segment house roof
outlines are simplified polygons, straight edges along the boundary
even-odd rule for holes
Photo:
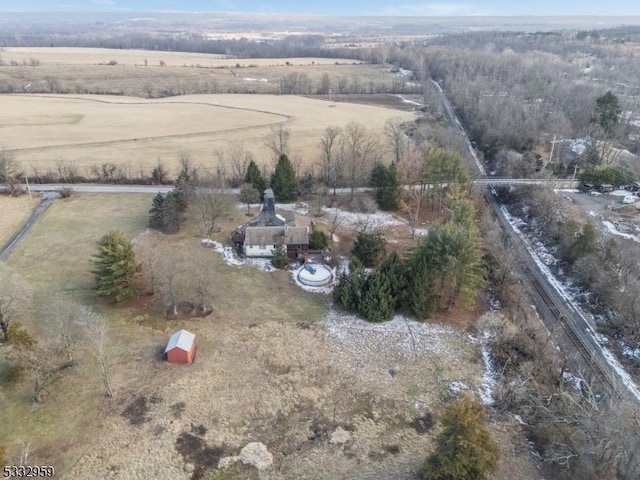
[[[285,244],[286,245],[301,245],[308,244],[308,227],[252,227],[246,229],[245,234],[244,244],[248,246],[269,245]]]
[[[178,348],[185,351],[190,351],[195,339],[195,334],[182,329],[172,334],[166,347],[164,353],[174,349],[174,348]]]

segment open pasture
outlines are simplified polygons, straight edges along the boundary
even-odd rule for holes
[[[59,47],[7,47],[2,50],[1,60],[6,64],[16,63],[21,64],[32,64],[36,63],[41,66],[52,65],[106,65],[113,61],[117,65],[144,66],[159,66],[161,61],[165,66],[186,67],[197,66],[205,68],[244,66],[252,65],[259,66],[286,66],[331,65],[338,63],[343,64],[362,63],[358,60],[302,57],[292,58],[268,58],[236,59],[227,55],[181,52],[173,52],[142,50],[87,48]]]
[[[33,207],[37,205],[39,201],[39,197],[34,197],[32,201],[27,194],[19,197],[13,197],[5,195],[0,195],[0,247],[4,245],[25,221],[29,215]]]
[[[268,164],[272,160],[264,142],[274,127],[283,124],[291,133],[289,155],[300,160],[303,167],[315,164],[320,137],[327,126],[344,126],[351,122],[360,122],[373,131],[381,133],[386,121],[392,118],[414,119],[413,113],[371,106],[344,103],[334,104],[326,101],[296,96],[250,95],[189,95],[160,99],[82,95],[76,96],[44,95],[5,95],[0,98],[0,145],[11,151],[27,173],[34,174],[54,170],[62,163],[75,169],[79,175],[86,175],[91,167],[107,163],[119,165],[127,172],[149,171],[159,158],[172,169],[181,153],[188,152],[194,161],[205,168],[213,168],[217,161],[213,152],[240,146],[253,154],[259,164]]]
[[[48,389],[45,402],[35,408],[28,399],[32,386],[28,374],[15,386],[2,385],[0,396],[7,405],[0,411],[0,433],[13,460],[24,443],[30,443],[31,457],[40,463],[56,465],[57,477],[66,479],[113,478],[220,478],[213,469],[221,456],[234,455],[249,442],[263,442],[273,456],[274,465],[259,476],[266,479],[332,478],[392,478],[414,480],[433,444],[434,431],[420,430],[420,415],[437,414],[444,399],[450,398],[451,382],[460,382],[477,390],[482,369],[478,344],[470,341],[465,332],[436,324],[421,324],[402,319],[380,326],[327,312],[328,297],[299,290],[287,272],[268,273],[249,266],[229,267],[215,251],[203,248],[188,222],[178,235],[170,236],[144,231],[150,195],[77,195],[55,202],[8,263],[34,290],[34,298],[42,298],[45,293],[63,296],[100,312],[109,324],[107,358],[115,399],[104,398],[98,370],[82,335],[74,336],[77,365]],[[94,305],[88,288],[91,280],[89,259],[101,234],[118,227],[134,238],[137,248],[150,247],[175,264],[175,280],[187,284],[198,267],[208,272],[208,291],[215,310],[208,318],[169,322],[163,319],[153,298],[143,298],[120,306]],[[198,352],[192,366],[166,364],[159,354],[171,331],[184,327],[197,334]],[[510,458],[509,448],[524,441],[515,431],[510,445],[504,445],[505,458],[497,479],[504,480],[517,470],[523,479],[533,478],[526,456]],[[45,344],[47,314],[26,315],[22,323]],[[224,241],[228,232],[245,218],[243,209],[237,209],[227,218],[215,240]],[[234,466],[224,478],[258,478],[254,468],[238,472]],[[340,443],[330,441],[338,428],[349,432]],[[0,352],[0,368],[6,361],[7,350]]]
[[[314,94],[322,88],[327,93],[327,77],[333,93],[373,93],[377,91],[389,91],[400,78],[408,80],[399,73],[391,73],[388,65],[374,65],[351,59],[301,58],[229,58],[220,55],[191,53],[79,48],[15,48],[0,50],[0,93],[43,93],[100,94],[135,96],[146,98],[167,97],[177,95],[211,93],[250,93],[277,94],[281,92],[283,78],[288,84],[284,91],[288,93]]]

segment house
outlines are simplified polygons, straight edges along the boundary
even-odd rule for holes
[[[172,363],[192,363],[196,351],[195,334],[194,334],[183,329],[172,334],[164,351],[167,357],[167,360]]]
[[[264,201],[259,215],[248,223],[239,227],[232,235],[232,239],[236,247],[237,252],[249,257],[272,257],[274,248],[279,245],[285,245],[289,257],[294,257],[303,252],[307,251],[309,247],[309,235],[311,227],[311,223],[308,217],[296,214],[289,220],[275,213],[275,199],[272,189],[266,189],[264,197]]]

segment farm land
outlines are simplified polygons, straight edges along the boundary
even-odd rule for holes
[[[8,447],[7,458],[17,458],[26,446],[34,463],[55,465],[59,478],[182,478],[187,479],[418,478],[426,455],[434,449],[440,408],[461,389],[479,393],[483,386],[482,344],[474,335],[476,320],[492,321],[479,300],[475,309],[455,311],[421,324],[401,316],[379,327],[333,311],[330,296],[302,291],[285,271],[266,272],[251,266],[229,266],[217,252],[201,247],[194,218],[189,219],[178,235],[166,236],[146,229],[151,196],[140,194],[78,194],[55,202],[5,264],[20,275],[31,295],[19,317],[44,351],[56,342],[51,320],[61,299],[103,319],[108,329],[105,352],[114,398],[105,398],[99,368],[82,325],[78,325],[73,347],[76,362],[43,391],[43,403],[33,404],[33,379],[26,370],[14,384],[1,379],[0,436]],[[132,171],[149,170],[161,159],[173,173],[180,155],[187,153],[198,167],[210,171],[216,163],[216,151],[242,146],[265,169],[272,165],[264,139],[281,125],[290,130],[290,154],[305,170],[317,164],[319,139],[326,127],[358,122],[380,135],[387,120],[413,121],[415,113],[394,108],[387,95],[382,106],[277,94],[278,79],[292,72],[303,73],[316,83],[325,72],[334,84],[342,77],[352,83],[393,82],[399,75],[382,66],[313,58],[279,60],[225,59],[218,56],[116,50],[4,48],[0,79],[23,90],[28,84],[71,92],[1,96],[0,142],[29,175],[67,165],[83,172],[108,161]],[[184,292],[193,291],[202,273],[215,311],[204,319],[166,321],[157,295],[142,296],[117,306],[96,302],[92,288],[91,260],[98,238],[117,228],[130,237],[142,258],[152,252],[168,262]],[[497,416],[490,424],[503,455],[495,479],[538,478],[524,436],[513,419]],[[187,367],[167,364],[161,354],[170,334],[181,327],[195,332],[198,346],[195,363]],[[263,442],[273,457],[273,466],[261,472],[239,463],[226,470],[217,470],[220,458],[236,455],[250,442]],[[0,234],[9,237],[31,210],[26,196],[16,198],[0,197]],[[393,250],[415,243],[402,217],[383,228]],[[228,234],[246,219],[243,206],[225,218],[213,240],[228,244]],[[359,225],[346,223],[338,229],[334,252],[347,253]],[[5,379],[12,366],[11,347],[0,351],[0,371]],[[154,98],[167,91],[191,94]],[[212,90],[245,94],[198,94]],[[353,96],[366,103],[376,96]]]
[[[405,111],[366,105],[332,101],[328,95],[315,99],[290,95],[280,96],[282,78],[292,75],[301,93],[315,94],[321,78],[326,75],[336,94],[340,83],[363,93],[374,93],[380,84],[388,88],[394,82],[407,80],[383,65],[371,65],[356,60],[309,58],[270,59],[229,59],[216,55],[148,51],[70,48],[4,48],[0,60],[0,84],[5,86],[5,92],[28,93],[32,95],[3,95],[0,116],[0,146],[11,152],[30,176],[63,169],[76,171],[80,176],[87,176],[91,167],[109,163],[117,165],[130,175],[150,170],[160,159],[170,168],[185,151],[197,163],[208,167],[216,161],[215,152],[240,147],[254,156],[260,166],[270,162],[264,139],[281,124],[290,131],[290,154],[304,168],[316,164],[317,144],[325,128],[366,120],[367,128],[379,133],[388,119],[411,120],[415,118],[399,96],[386,95],[381,102],[384,106],[404,107]],[[306,89],[297,79],[304,76]]]
[[[28,442],[32,458],[43,464],[55,464],[61,478],[219,478],[218,459],[236,454],[250,441],[264,442],[274,459],[273,467],[260,473],[260,478],[417,478],[425,453],[433,449],[432,419],[437,418],[439,406],[459,388],[480,389],[483,366],[479,346],[466,331],[483,311],[459,312],[456,329],[439,324],[452,318],[436,318],[425,324],[399,318],[388,324],[374,325],[331,311],[328,296],[302,291],[286,271],[266,272],[250,266],[229,266],[215,251],[202,247],[191,224],[176,236],[166,236],[146,230],[149,195],[78,195],[55,202],[7,262],[37,293],[21,319],[42,343],[51,332],[46,313],[55,298],[64,298],[93,310],[108,323],[107,357],[114,397],[104,398],[98,367],[83,337],[78,337],[74,346],[77,364],[46,390],[44,402],[34,407],[29,400],[33,389],[27,374],[16,386],[3,385],[0,435],[7,440],[12,457]],[[188,287],[199,269],[208,272],[208,294],[213,301],[214,313],[206,318],[171,322],[164,319],[153,297],[141,297],[117,307],[94,303],[90,259],[95,250],[95,239],[117,227],[133,238],[138,252],[150,248],[174,262],[177,279]],[[508,479],[515,468],[522,478],[537,478],[524,440],[509,420],[491,423],[504,453],[497,479]],[[184,327],[197,334],[198,350],[194,364],[187,367],[166,363],[160,354],[171,331]],[[239,464],[225,471],[227,478],[259,478],[257,469]],[[241,207],[223,222],[222,232],[231,230],[246,217]],[[386,235],[409,243],[406,226],[387,227]],[[353,225],[345,224],[338,232],[344,243],[354,234]],[[347,440],[332,435],[341,429],[346,432]],[[0,365],[8,367],[5,349]],[[515,444],[521,453],[514,457],[511,450]],[[225,233],[213,238],[225,243]]]

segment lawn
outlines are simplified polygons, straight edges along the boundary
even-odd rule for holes
[[[37,205],[39,201],[39,197],[35,195],[32,199],[27,195],[17,197],[13,197],[6,195],[0,195],[0,246],[4,245],[20,227],[28,217],[33,207]]]
[[[249,266],[229,266],[214,250],[203,248],[188,222],[177,236],[167,236],[145,230],[150,195],[77,195],[69,199],[56,201],[8,262],[38,292],[52,292],[88,306],[105,318],[110,330],[106,352],[114,398],[105,399],[96,363],[81,336],[77,341],[78,364],[49,389],[44,403],[34,407],[28,400],[32,387],[28,375],[16,386],[1,385],[0,396],[5,406],[0,410],[0,436],[8,444],[10,459],[15,460],[24,442],[30,443],[33,462],[56,465],[59,478],[78,479],[105,478],[193,478],[192,469],[205,474],[204,478],[220,478],[214,469],[220,456],[236,455],[248,442],[263,442],[274,456],[274,466],[260,474],[264,479],[337,478],[374,478],[415,479],[438,429],[421,428],[426,418],[437,415],[443,402],[451,398],[452,381],[477,390],[482,372],[478,345],[463,331],[433,323],[419,323],[403,318],[378,326],[328,310],[329,296],[304,292],[295,285],[288,272],[268,273]],[[149,249],[170,265],[183,299],[193,298],[196,277],[206,271],[206,291],[215,311],[205,319],[163,320],[156,297],[140,297],[117,307],[93,301],[89,260],[100,236],[117,227],[135,239],[136,249]],[[167,364],[160,354],[171,332],[184,327],[195,333],[198,346],[195,362],[189,366]],[[48,318],[45,304],[41,300],[22,321],[32,332],[42,332]],[[247,218],[240,208],[227,217],[215,239],[225,242],[227,233]],[[515,468],[526,479],[526,457],[507,463],[496,479],[510,479]],[[257,478],[256,470],[232,468],[224,478]],[[349,433],[343,443],[330,442],[338,427]],[[0,368],[5,368],[10,350],[0,350]],[[513,436],[513,443],[526,445],[519,435]],[[507,457],[512,443],[504,447]]]

